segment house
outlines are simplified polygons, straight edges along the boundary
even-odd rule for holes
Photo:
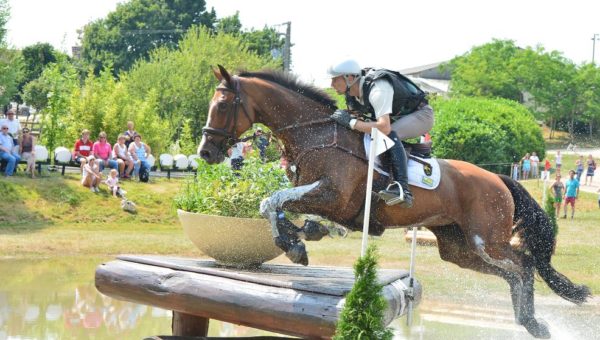
[[[451,74],[448,70],[442,71],[439,67],[449,61],[444,61],[410,68],[402,70],[399,72],[408,77],[426,92],[430,93],[434,93],[442,95],[446,95],[449,90],[449,86],[451,78]]]

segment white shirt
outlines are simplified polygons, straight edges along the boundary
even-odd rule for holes
[[[245,146],[243,142],[237,142],[232,148],[232,152],[230,158],[233,159],[239,158],[243,158],[243,154],[244,146]]]
[[[392,114],[393,100],[394,90],[390,82],[385,79],[379,79],[374,82],[369,95],[369,101],[372,106],[373,107],[376,119],[377,119],[386,114]],[[364,104],[364,100],[362,98],[362,90],[364,82],[364,77],[362,77],[360,81],[359,87],[360,91],[360,96],[358,99],[361,104]]]
[[[536,166],[537,166],[539,162],[539,158],[536,154],[535,156],[530,156],[530,159],[533,165]]]
[[[15,138],[16,138],[18,133],[21,129],[21,126],[19,121],[16,118],[12,120],[7,119],[3,119],[0,123],[0,127],[2,125],[7,125],[8,129],[8,132]]]

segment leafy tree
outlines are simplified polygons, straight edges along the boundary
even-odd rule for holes
[[[52,45],[48,43],[39,43],[25,47],[21,52],[23,60],[23,65],[24,73],[23,77],[18,85],[18,91],[22,93],[26,84],[38,78],[41,74],[46,65],[57,62],[56,54],[62,54],[54,49]],[[63,57],[68,58],[65,54]]]
[[[216,26],[216,32],[235,35],[241,33],[242,26],[241,22],[239,18],[239,10],[234,15],[227,17],[219,19]]]
[[[333,339],[337,340],[350,339],[362,340],[381,339],[393,339],[393,332],[384,323],[384,314],[387,304],[382,295],[383,288],[377,281],[377,263],[376,248],[372,243],[367,249],[366,255],[358,259],[354,265],[355,283],[352,289],[346,297],[346,301],[336,328],[336,332]]]
[[[6,25],[10,16],[10,8],[7,0],[0,0],[0,105],[3,106],[8,105],[10,101],[18,92],[17,85],[22,77],[22,72],[23,68],[21,56],[18,52],[7,48],[6,43]]]
[[[432,138],[434,145],[434,152],[437,157],[462,160],[477,164],[487,164],[510,163],[520,159],[526,153],[536,152],[542,160],[545,154],[545,146],[541,131],[532,114],[522,105],[516,102],[504,99],[495,99],[465,97],[449,99],[437,98],[431,101],[436,113],[436,123],[432,130]],[[509,169],[505,168],[488,168],[493,171],[501,172]]]
[[[205,0],[132,0],[118,5],[116,10],[112,12],[104,19],[100,19],[87,25],[84,29],[82,44],[82,57],[93,67],[96,74],[109,65],[113,67],[114,74],[118,74],[123,70],[129,70],[136,60],[148,58],[150,51],[158,47],[176,48],[179,41],[191,26],[200,25],[212,28],[216,19],[214,9],[210,12],[205,11]]]

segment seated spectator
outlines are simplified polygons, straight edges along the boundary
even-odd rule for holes
[[[0,135],[0,159],[5,160],[7,163],[5,171],[5,177],[12,176],[15,168],[21,159],[18,153],[13,151],[15,145],[12,137],[8,134],[9,128],[5,122],[0,125],[1,130]]]
[[[134,137],[137,133],[134,129],[134,124],[132,121],[128,121],[127,124],[127,129],[124,133],[123,135],[125,136],[125,144],[129,149],[129,145],[133,142],[134,138]]]
[[[8,133],[13,139],[13,143],[14,145],[18,145],[18,136],[20,129],[21,131],[21,126],[19,121],[16,117],[16,110],[12,108],[7,111],[6,116],[7,114],[7,119],[1,120],[0,125],[5,124],[8,128]]]
[[[110,173],[106,181],[105,182],[109,188],[110,192],[112,192],[113,197],[117,197],[117,195],[124,196],[125,192],[120,188],[119,184],[118,171],[114,169],[111,169]]]
[[[102,131],[99,135],[99,139],[94,143],[92,148],[92,152],[99,166],[100,172],[102,172],[107,165],[112,169],[117,169],[118,167],[117,161],[112,159],[112,149],[110,143],[107,142],[107,137],[106,133]]]
[[[90,131],[86,129],[84,129],[81,134],[81,138],[77,140],[74,146],[73,156],[73,160],[80,165],[82,172],[84,166],[87,162],[87,158],[91,155],[93,146],[93,142],[89,139]]]
[[[129,148],[129,152],[134,162],[134,174],[140,174],[140,179],[143,171],[147,171],[149,173],[150,166],[147,161],[147,157],[151,154],[151,148],[146,144],[142,142],[142,138],[140,134],[136,134],[134,137],[134,141],[130,144]]]
[[[232,170],[236,172],[241,170],[244,164],[244,160],[246,153],[248,149],[245,142],[239,142],[234,145],[228,150],[228,154],[231,160],[231,164]]]
[[[92,192],[100,192],[98,187],[102,179],[102,176],[100,172],[98,163],[94,156],[89,156],[86,163],[83,168],[82,177],[82,185],[85,187],[89,187]]]
[[[30,131],[28,127],[22,129],[22,133],[21,140],[19,144],[19,152],[22,159],[27,161],[27,166],[26,171],[30,172],[31,178],[35,178],[35,137],[29,133]]]
[[[126,144],[125,146],[126,137],[123,135],[119,135],[118,139],[113,148],[113,155],[118,164],[119,173],[119,177],[128,179],[134,167],[134,163],[132,158],[128,151]]]

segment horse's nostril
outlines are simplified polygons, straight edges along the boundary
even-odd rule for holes
[[[205,150],[201,150],[203,151],[200,151],[200,157],[204,159],[204,160],[208,160],[209,159],[211,154],[210,155],[210,151]]]

